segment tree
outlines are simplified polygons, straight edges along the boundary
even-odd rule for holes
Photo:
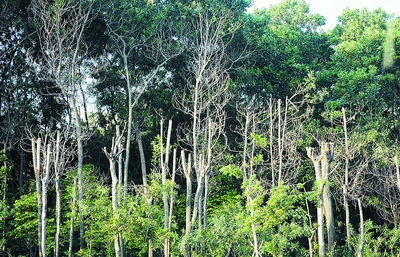
[[[147,185],[146,164],[140,128],[134,112],[140,98],[150,85],[157,82],[160,78],[160,70],[165,69],[166,64],[172,59],[183,51],[180,42],[176,40],[179,36],[179,30],[175,29],[178,23],[171,22],[169,18],[163,18],[163,13],[168,11],[159,12],[159,5],[168,10],[168,3],[146,3],[142,1],[135,1],[127,3],[111,1],[112,10],[107,15],[107,23],[108,33],[112,41],[111,49],[121,61],[122,77],[125,83],[127,103],[127,130],[125,150],[124,171],[124,191],[126,197],[127,191],[129,160],[131,153],[131,146],[132,132],[136,133],[140,155],[142,179],[144,185]]]
[[[389,60],[397,60],[395,52],[397,51],[399,35],[393,28],[398,28],[399,24],[398,19],[395,19],[380,9],[370,12],[365,9],[361,10],[357,9],[354,10],[346,9],[339,18],[339,23],[332,32],[335,53],[332,57],[332,66],[330,70],[332,72],[330,92],[331,102],[337,106],[344,107],[355,107],[361,103],[366,106],[361,113],[371,112],[375,115],[370,119],[380,120],[378,124],[392,130],[392,135],[397,137],[398,127],[393,122],[398,120],[397,113],[398,106],[397,99],[398,89],[397,91],[398,63],[392,61],[390,67],[384,65],[385,61],[383,56]],[[374,121],[365,121],[372,124]],[[369,117],[363,115],[364,118]]]
[[[179,138],[183,148],[191,152],[191,159],[196,176],[197,184],[190,226],[192,230],[197,218],[199,230],[206,225],[206,211],[208,188],[208,180],[211,174],[212,166],[212,159],[216,157],[214,151],[218,145],[223,133],[225,121],[225,113],[223,109],[229,98],[228,88],[229,82],[229,71],[234,61],[228,55],[227,49],[234,36],[239,24],[230,22],[231,12],[227,9],[218,9],[223,7],[218,5],[209,10],[203,4],[198,4],[191,22],[195,33],[190,37],[189,48],[187,52],[187,69],[185,78],[186,86],[186,92],[174,95],[174,103],[177,108],[190,117],[191,124],[181,124]]]
[[[326,35],[319,30],[326,20],[320,14],[310,14],[309,6],[304,0],[289,0],[283,1],[276,5],[272,5],[267,9],[256,9],[247,19],[244,28],[247,40],[254,51],[252,55],[251,62],[244,62],[244,69],[239,70],[235,73],[235,77],[240,94],[244,94],[249,97],[256,97],[260,103],[267,101],[271,96],[276,99],[284,99],[296,93],[297,87],[309,73],[313,72],[316,74],[323,69],[325,65],[329,60],[332,51]]]
[[[80,71],[84,67],[88,68],[84,58],[88,49],[88,45],[84,42],[83,34],[85,30],[90,22],[93,3],[92,1],[75,3],[70,1],[58,1],[51,3],[41,0],[35,0],[32,4],[32,12],[35,24],[37,27],[40,49],[42,54],[36,65],[40,65],[36,70],[39,76],[45,80],[53,82],[60,91],[64,100],[68,103],[70,118],[73,122],[76,131],[74,131],[77,143],[77,152],[78,184],[79,200],[83,199],[82,175],[83,157],[83,143],[85,136],[82,125],[81,109],[78,105],[81,96],[85,103],[85,94],[83,90],[82,85],[84,78]],[[84,249],[84,229],[83,220],[81,217],[80,222],[80,247]]]

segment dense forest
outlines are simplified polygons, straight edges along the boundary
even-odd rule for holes
[[[323,30],[325,17],[310,12],[306,0],[284,0],[276,5],[247,12],[252,0],[0,0],[0,43],[0,256],[365,256],[400,256],[400,58],[400,18],[383,10],[345,9],[338,18],[336,26],[328,31]]]

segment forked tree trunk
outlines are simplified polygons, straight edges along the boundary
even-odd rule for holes
[[[112,140],[111,149],[109,154],[104,146],[103,151],[107,157],[109,161],[112,186],[111,192],[112,198],[112,206],[115,216],[117,216],[117,212],[119,208],[118,189],[118,178],[116,170],[116,163],[119,157],[122,153],[123,149],[120,149],[120,144],[122,139],[122,135],[120,132],[119,126],[116,126],[116,136]],[[118,231],[114,237],[114,243],[115,257],[120,257],[124,255],[122,249],[124,249],[123,242],[121,234]]]
[[[328,240],[328,249],[332,254],[334,246],[335,241],[334,218],[331,198],[329,190],[329,180],[330,164],[333,159],[333,143],[322,142],[320,146],[320,155],[316,154],[316,149],[311,147],[307,147],[307,153],[308,157],[312,160],[314,167],[316,175],[316,180],[318,184],[319,201],[321,201],[317,207],[318,235],[319,256],[325,256],[324,225],[324,221],[323,217],[325,216],[326,221],[326,225]]]
[[[191,160],[191,156],[189,153],[188,157],[188,161],[186,162],[185,152],[183,149],[181,152],[181,159],[182,167],[186,180],[186,196],[185,207],[186,211],[185,220],[185,235],[188,237],[190,233],[191,227],[191,205],[192,183],[192,173]],[[185,248],[185,255],[186,257],[190,257],[190,245],[186,243]]]
[[[335,241],[334,217],[334,215],[330,191],[329,188],[329,183],[330,163],[332,162],[334,154],[334,144],[330,143],[322,142],[321,153],[322,157],[321,162],[321,166],[323,186],[324,213],[326,222],[327,235],[328,239],[328,249],[332,254],[334,249]]]
[[[35,176],[36,182],[36,189],[38,205],[38,233],[39,255],[43,257],[47,256],[46,251],[46,228],[47,206],[47,194],[50,175],[51,162],[51,146],[49,143],[43,151],[42,148],[42,141],[40,137],[36,140],[32,135],[31,139],[32,149],[32,156]]]
[[[31,138],[32,151],[33,159],[32,157],[36,184],[36,193],[38,205],[38,240],[39,252],[39,256],[42,257],[42,239],[41,241],[42,235],[42,227],[41,220],[42,202],[41,181],[40,177],[41,149],[41,140],[39,137],[37,140],[33,138]]]

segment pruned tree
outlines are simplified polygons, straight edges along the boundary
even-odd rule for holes
[[[318,186],[318,190],[319,198],[317,209],[318,233],[319,256],[325,256],[326,252],[325,250],[324,231],[324,216],[326,221],[326,226],[328,238],[328,250],[332,253],[335,242],[334,216],[331,195],[329,189],[329,175],[331,171],[331,167],[330,166],[334,156],[334,144],[331,142],[321,142],[319,151],[313,147],[306,147],[307,155],[313,163],[316,177],[316,182]]]
[[[38,239],[40,252],[40,256],[47,256],[46,242],[47,200],[47,195],[49,188],[49,184],[54,177],[56,193],[56,229],[54,251],[54,256],[59,256],[59,240],[61,228],[61,177],[64,173],[68,165],[72,162],[74,154],[74,146],[70,144],[70,135],[68,131],[63,131],[63,137],[60,131],[53,133],[47,133],[43,136],[36,137],[29,131],[27,131],[31,145],[32,160],[36,183],[36,189],[38,205],[38,218],[39,222],[38,227]]]

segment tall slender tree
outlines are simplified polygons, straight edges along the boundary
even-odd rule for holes
[[[74,124],[77,147],[78,192],[79,200],[83,199],[82,175],[83,157],[83,143],[85,139],[84,129],[82,125],[82,109],[80,105],[81,99],[85,100],[85,94],[82,85],[84,77],[81,71],[85,66],[85,56],[88,50],[88,46],[84,40],[84,33],[90,23],[93,3],[93,1],[89,1],[73,2],[64,0],[52,2],[48,2],[43,0],[33,0],[31,9],[34,23],[37,27],[38,36],[41,53],[40,59],[34,60],[37,74],[42,80],[53,82],[61,92],[61,95],[68,104],[70,119]],[[83,220],[81,217],[80,222],[80,247],[84,248],[85,244],[84,237],[84,227]]]

